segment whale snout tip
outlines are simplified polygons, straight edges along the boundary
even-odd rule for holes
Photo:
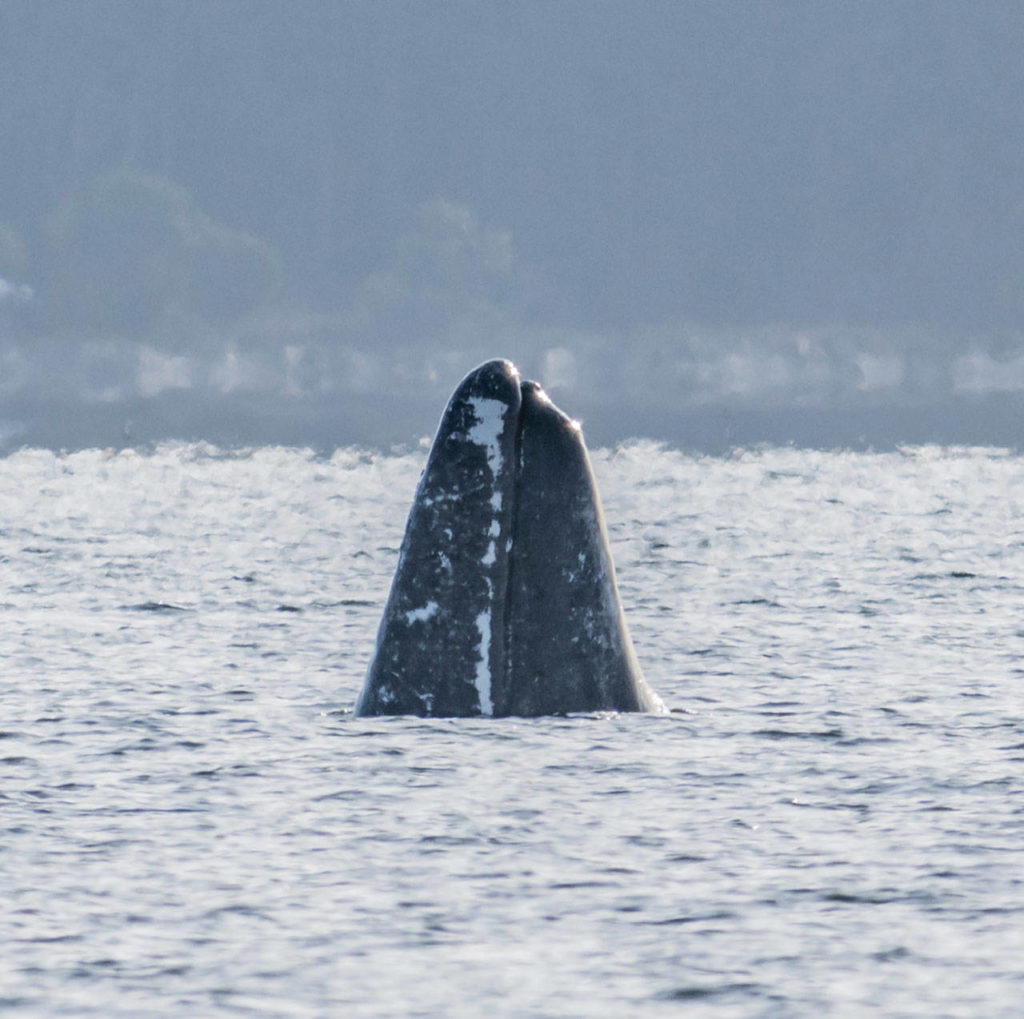
[[[514,381],[519,382],[520,378],[520,373],[518,367],[510,360],[506,358],[497,358],[483,363],[476,371],[480,373],[499,375]]]
[[[544,388],[539,382],[532,380],[523,380],[521,383],[521,390],[524,398],[528,397],[533,399],[537,403],[547,406],[555,406],[552,400]]]
[[[557,406],[540,383],[532,380],[524,380],[520,385],[524,405],[531,405],[536,409],[543,411],[549,420],[554,419],[560,421],[562,425],[575,433],[582,435],[582,425],[579,420],[571,418]]]
[[[465,398],[476,398],[481,397],[495,399],[518,406],[520,399],[520,372],[512,361],[500,358],[483,362],[465,378],[457,390],[455,396]]]

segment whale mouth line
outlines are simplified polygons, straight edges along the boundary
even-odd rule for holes
[[[512,610],[514,585],[516,581],[516,568],[518,557],[519,513],[522,494],[521,490],[523,482],[522,439],[527,410],[525,396],[534,387],[543,394],[543,390],[539,385],[528,380],[520,380],[519,389],[520,395],[513,435],[513,470],[507,539],[505,581],[502,603],[502,626],[503,648],[502,663],[505,669],[504,682],[509,683],[509,664],[512,660],[513,614]]]

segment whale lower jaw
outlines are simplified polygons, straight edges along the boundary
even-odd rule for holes
[[[444,413],[412,506],[392,587],[378,633],[377,644],[356,709],[358,715],[405,714],[439,716],[508,715],[532,716],[567,712],[664,710],[642,676],[621,608],[597,490],[579,425],[557,409],[537,383],[522,381],[510,361],[490,361],[470,373],[454,392]]]

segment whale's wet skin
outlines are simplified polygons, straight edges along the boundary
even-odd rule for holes
[[[408,714],[427,716],[536,715],[592,710],[664,710],[641,674],[621,607],[596,487],[579,425],[557,409],[536,382],[522,382],[512,363],[498,359],[482,365],[463,380],[446,408],[412,507],[391,592],[379,630],[377,646],[356,711],[359,715]]]

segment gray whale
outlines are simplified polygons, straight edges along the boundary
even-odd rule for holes
[[[579,425],[557,409],[537,383],[522,380],[511,362],[495,359],[476,368],[458,385],[444,413],[411,509],[393,583],[378,632],[376,649],[354,712],[358,715],[479,716],[525,716],[594,711],[664,711],[663,705],[642,677],[622,611],[597,490]]]

